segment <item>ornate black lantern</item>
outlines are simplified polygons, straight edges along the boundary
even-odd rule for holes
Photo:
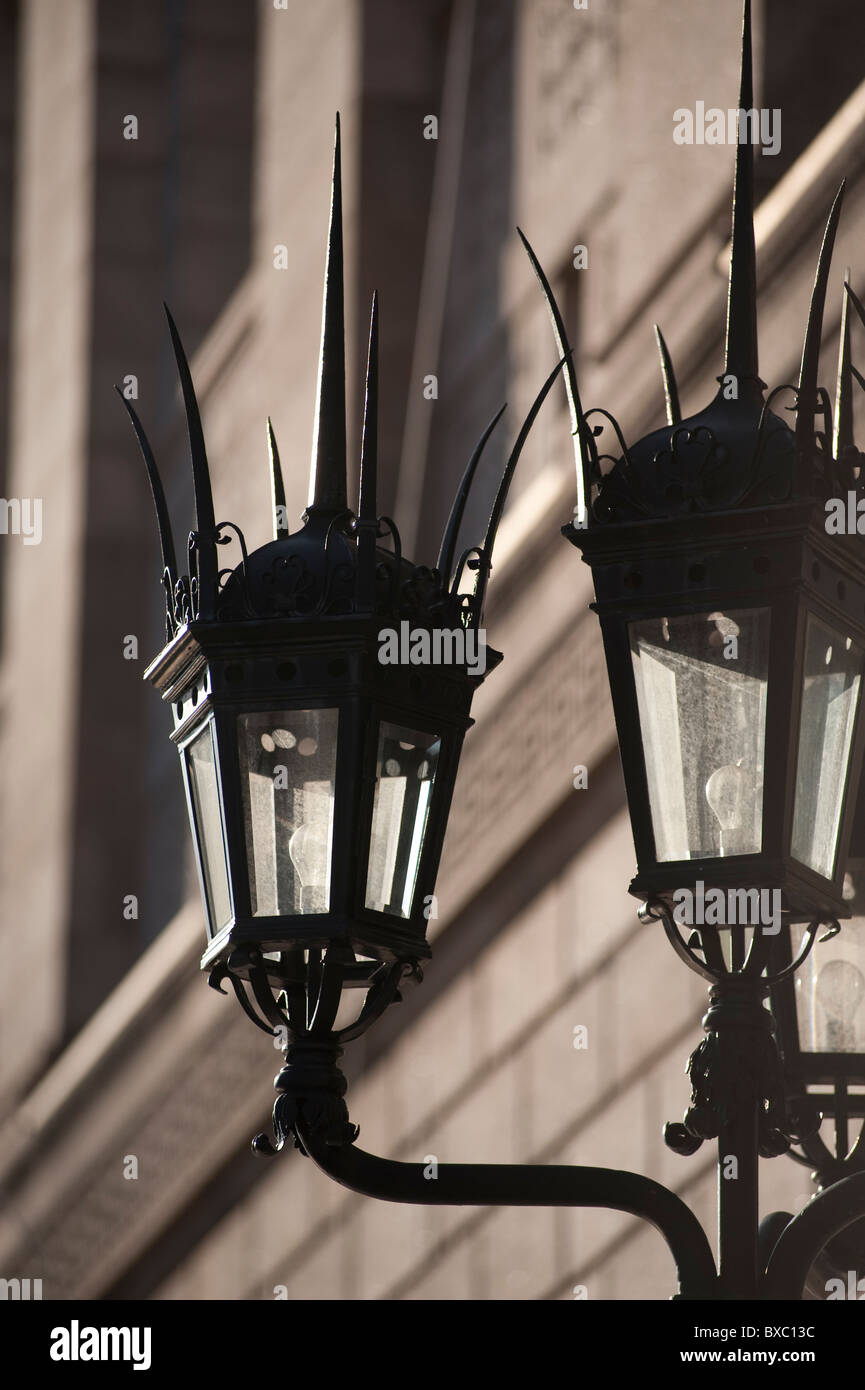
[[[607,411],[583,411],[572,366],[567,373],[577,459],[578,508],[564,532],[592,567],[638,863],[632,893],[671,902],[677,890],[711,894],[714,907],[731,891],[778,890],[785,910],[800,918],[846,915],[843,884],[865,736],[860,710],[865,654],[865,544],[860,536],[831,533],[837,500],[864,494],[850,427],[851,363],[842,359],[835,430],[827,392],[818,385],[818,360],[827,283],[843,188],[832,206],[818,263],[797,387],[778,386],[767,396],[758,370],[752,152],[741,116],[734,193],[725,365],[716,397],[703,411],[683,421],[670,357],[658,332],[667,406],[667,424],[630,447]],[[740,109],[752,112],[750,17],[746,6]],[[560,349],[567,347],[563,323],[546,280],[532,255],[550,304]],[[792,393],[793,425],[776,412],[784,391]],[[604,452],[603,436],[612,430],[618,448]]]
[[[347,506],[340,148],[337,124],[310,498],[301,529],[289,535],[279,457],[268,421],[275,539],[251,553],[233,523],[216,524],[203,436],[190,372],[173,320],[168,316],[189,426],[197,525],[189,540],[190,574],[178,575],[168,511],[152,453],[137,416],[128,406],[148,470],[162,543],[168,641],[145,673],[172,708],[206,913],[208,944],[202,960],[216,986],[228,975],[248,1013],[269,1030],[283,1022],[298,1036],[314,1025],[320,1035],[332,1029],[343,985],[372,986],[363,1021],[395,996],[400,976],[429,954],[425,933],[456,773],[474,691],[501,655],[485,646],[482,612],[493,544],[513,471],[532,423],[559,369],[551,372],[517,438],[495,497],[484,541],[456,556],[461,522],[481,453],[501,410],[485,431],[469,463],[454,502],[435,569],[413,564],[402,555],[397,526],[376,511],[377,300],[372,305],[358,511]],[[218,546],[239,544],[240,564],[220,569]],[[254,1013],[244,990],[249,985],[266,1024]]]

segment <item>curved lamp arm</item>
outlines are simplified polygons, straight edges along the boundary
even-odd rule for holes
[[[761,1296],[766,1299],[787,1300],[801,1300],[810,1268],[826,1244],[848,1227],[861,1219],[865,1208],[865,1172],[859,1172],[839,1181],[819,1193],[806,1208],[791,1220],[779,1237],[768,1261]]]
[[[300,1114],[293,1125],[302,1149],[326,1175],[353,1191],[383,1200],[426,1205],[593,1207],[622,1211],[650,1222],[664,1238],[677,1265],[680,1299],[713,1298],[717,1272],[708,1240],[695,1215],[678,1196],[651,1179],[630,1172],[603,1168],[535,1165],[439,1164],[435,1179],[424,1177],[425,1165],[380,1158],[349,1144],[330,1145],[312,1132]]]

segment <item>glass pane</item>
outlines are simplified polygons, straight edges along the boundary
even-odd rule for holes
[[[843,923],[841,933],[825,942],[816,942],[807,960],[797,973],[795,983],[800,1048],[807,1052],[836,1053],[865,1053],[865,917],[855,917]],[[805,926],[793,926],[791,930],[794,956],[802,946]]]
[[[383,722],[380,729],[365,906],[369,908],[404,918],[410,917],[440,746],[440,737]]]
[[[640,620],[630,624],[630,639],[657,857],[659,862],[759,853],[761,849],[770,609],[764,608]]]
[[[194,811],[196,836],[206,890],[207,904],[212,932],[216,932],[230,920],[231,912],[227,865],[222,830],[221,810],[216,771],[212,725],[208,725],[187,747],[186,756]]]
[[[833,876],[862,669],[862,651],[809,612],[807,620],[802,701],[791,851],[794,858],[828,879]]]
[[[244,714],[237,717],[245,834],[253,916],[270,916],[329,912],[338,720],[337,709]]]

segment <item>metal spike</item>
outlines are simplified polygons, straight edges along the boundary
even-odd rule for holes
[[[443,536],[437,563],[437,568],[445,584],[449,583],[452,573],[457,541],[473,479],[485,447],[493,430],[506,409],[506,402],[490,421],[480,438],[468,462],[453,502],[447,524]]]
[[[846,181],[842,181],[829,214],[820,251],[810,306],[799,377],[797,405],[796,441],[800,456],[799,489],[807,488],[810,474],[811,456],[814,444],[814,416],[817,406],[817,394],[819,359],[825,303],[831,261]]]
[[[865,307],[852,289],[849,283],[845,280],[845,289],[850,300],[861,322],[865,327]],[[865,378],[850,361],[850,371],[864,392],[865,390]]]
[[[754,181],[753,152],[750,142],[740,139],[737,144],[733,199],[732,236],[728,296],[725,355],[725,374],[735,376],[741,393],[743,382],[759,383],[755,389],[762,394],[758,362],[756,257],[754,230]],[[744,2],[739,109],[745,111],[753,110],[751,11],[750,0]]]
[[[473,608],[476,622],[481,620],[486,588],[491,568],[492,553],[498,528],[515,468],[536,417],[559,373],[574,350],[569,348],[567,354],[562,357],[548,377],[535,399],[523,423],[506,464],[493,504],[482,549],[483,555],[479,568]]]
[[[321,345],[316,396],[316,414],[312,451],[309,497],[309,506],[333,513],[343,511],[347,508],[343,258],[342,223],[340,119],[337,113],[336,121],[329,233],[323,297]]]
[[[177,568],[172,529],[163,487],[151,447],[137,413],[119,386],[114,386],[129,415],[147,471],[156,514],[164,570],[168,571],[172,595],[177,581]]]
[[[853,414],[851,360],[851,326],[849,316],[848,282],[851,278],[851,267],[845,269],[841,322],[833,439],[833,456],[837,462],[840,457],[842,450],[853,445]]]
[[[183,394],[190,447],[196,515],[196,527],[199,537],[197,555],[199,617],[211,618],[216,594],[217,570],[215,543],[215,520],[209,471],[199,409],[188,363],[177,328],[167,304],[164,305]]]
[[[376,506],[378,399],[378,298],[376,290],[373,294],[371,307],[362,438],[358,513],[359,519],[375,521],[377,516]]]
[[[285,492],[279,454],[271,419],[267,417],[267,437],[270,468],[273,521],[273,536],[275,540],[287,537],[289,533]]]
[[[845,289],[849,298],[853,305],[861,322],[865,327],[865,307],[850,285],[848,278],[845,282]]]
[[[373,294],[371,307],[360,468],[357,533],[358,537],[357,603],[360,611],[370,611],[375,607],[377,507],[378,385],[378,298],[376,290]]]
[[[563,318],[548,280],[530,244],[518,226],[517,230],[543,291],[552,322],[557,348],[561,358],[566,359],[565,384],[570,415],[576,470],[577,494],[577,505],[575,511],[575,525],[582,527],[587,523],[587,509],[590,487],[587,455],[582,435],[583,417],[575,368],[572,357]]]
[[[660,357],[665,399],[667,425],[676,426],[681,422],[681,413],[677,386],[674,369],[667,345],[659,326],[655,322],[654,329]]]

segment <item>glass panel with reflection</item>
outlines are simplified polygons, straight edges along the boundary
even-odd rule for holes
[[[241,714],[237,717],[242,798],[252,911],[254,916],[300,915],[329,912],[338,720],[336,708]]]
[[[792,856],[825,878],[833,878],[860,687],[863,653],[854,643],[809,613],[807,619],[800,727],[791,851]]]
[[[196,832],[211,928],[214,934],[231,918],[231,907],[226,856],[223,837],[221,809],[217,777],[212,725],[208,724],[186,748],[186,755]]]
[[[410,918],[440,747],[439,736],[382,722],[379,734],[375,788],[365,902],[367,908],[404,918]]]
[[[629,624],[631,649],[657,859],[661,862],[759,853],[762,845],[763,778],[768,671],[770,609],[763,608],[644,619]]]

